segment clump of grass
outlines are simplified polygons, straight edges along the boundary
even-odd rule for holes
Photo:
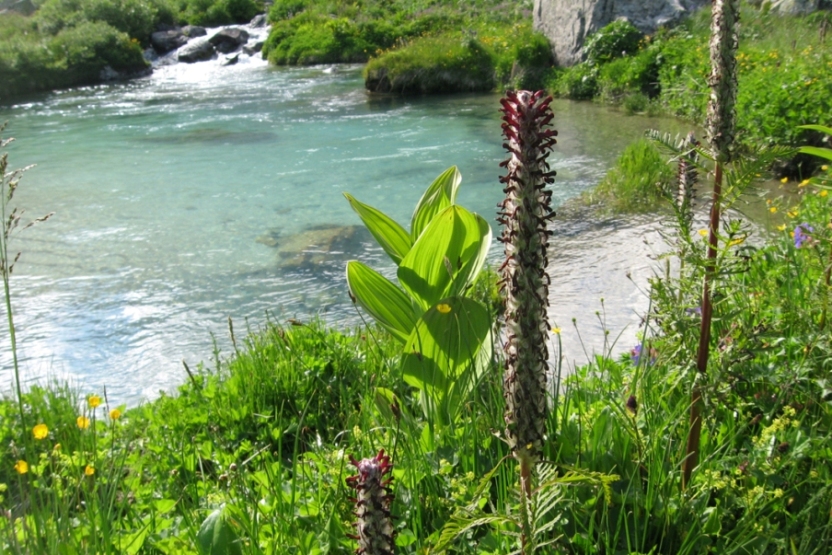
[[[492,90],[496,84],[494,60],[490,52],[476,39],[460,40],[459,36],[443,36],[441,37],[426,37],[415,40],[405,48],[396,49],[370,61],[364,70],[365,82],[370,91],[418,94],[487,91]]]
[[[584,195],[584,200],[591,204],[600,203],[605,209],[618,213],[642,213],[656,210],[664,198],[674,179],[674,170],[667,162],[653,143],[646,139],[640,139],[627,147],[617,160],[613,167],[595,189]]]

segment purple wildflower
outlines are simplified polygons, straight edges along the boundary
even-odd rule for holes
[[[642,345],[638,343],[630,352],[631,358],[634,365],[638,365],[639,363],[642,350]]]
[[[801,223],[796,226],[793,234],[794,238],[795,248],[801,248],[807,241],[811,240],[811,236],[808,234],[814,232],[814,228],[810,224],[806,223]]]

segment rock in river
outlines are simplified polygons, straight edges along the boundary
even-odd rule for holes
[[[208,60],[212,58],[215,52],[214,46],[210,43],[208,39],[204,37],[200,37],[190,42],[179,50],[177,54],[178,60],[181,62],[191,63]]]
[[[324,263],[330,262],[341,265],[347,260],[356,256],[362,249],[362,244],[370,239],[369,234],[363,226],[353,225],[345,226],[321,225],[312,227],[293,235],[283,236],[277,231],[273,231],[263,236],[257,238],[257,242],[264,244],[275,249],[279,259],[278,264],[280,268],[291,270],[299,270],[315,268]]]
[[[163,54],[176,49],[184,45],[188,42],[188,38],[179,30],[165,30],[163,31],[158,31],[151,34],[151,44],[158,53]]]
[[[212,45],[220,52],[225,54],[233,52],[248,41],[249,37],[248,32],[240,28],[227,28],[215,33],[209,40]]]

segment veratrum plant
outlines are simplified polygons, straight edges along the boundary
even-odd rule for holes
[[[392,497],[390,486],[392,481],[390,457],[385,455],[382,449],[376,456],[358,461],[351,457],[351,462],[357,469],[357,475],[346,478],[347,485],[356,490],[356,496],[353,500],[356,507],[355,512],[357,519],[356,525],[357,533],[354,537],[358,542],[359,546],[356,553],[360,555],[393,555],[395,546],[395,533],[391,518],[390,507]]]
[[[454,421],[457,412],[491,356],[491,322],[487,308],[481,303],[467,297],[466,293],[483,267],[491,241],[491,228],[485,220],[455,203],[461,177],[456,167],[450,167],[428,187],[413,213],[410,232],[378,210],[345,195],[368,229],[384,250],[397,265],[398,286],[361,262],[351,260],[346,267],[347,280],[352,298],[403,345],[402,368],[405,382],[420,390],[422,408],[431,423],[448,424]]]
[[[505,302],[505,367],[504,384],[506,433],[512,452],[520,464],[522,488],[528,498],[530,494],[532,468],[539,459],[545,433],[547,407],[546,396],[546,375],[548,368],[547,340],[550,328],[547,317],[549,277],[546,272],[548,241],[547,223],[554,215],[551,209],[551,192],[544,188],[555,180],[546,160],[556,140],[557,131],[548,128],[553,116],[550,106],[551,97],[543,98],[543,92],[518,91],[509,93],[501,100],[504,116],[503,132],[507,141],[504,145],[511,157],[500,165],[508,171],[501,179],[506,197],[500,204],[501,211],[498,220],[505,227],[499,240],[505,244],[505,261],[501,270]]]

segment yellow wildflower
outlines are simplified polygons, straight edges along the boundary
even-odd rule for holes
[[[708,230],[706,229],[699,229],[698,232],[700,236],[704,237],[708,235]]]
[[[109,415],[111,419],[111,420],[115,420],[119,419],[122,413],[121,412],[118,408],[113,408],[115,409],[110,410]]]
[[[786,227],[786,225],[784,224],[782,224],[776,227],[780,231],[785,231]]]
[[[799,183],[798,186],[799,187],[804,187],[810,183],[809,179],[805,179]]]
[[[561,332],[561,328],[557,327],[555,327],[551,329],[552,333],[557,334],[559,335]]]
[[[796,209],[787,212],[787,216],[790,218],[795,218],[799,215],[799,211]]]
[[[76,421],[77,427],[83,430],[83,429],[87,429],[90,425],[90,419],[87,417],[82,415],[77,417]]]
[[[15,463],[14,468],[20,475],[25,474],[29,471],[29,466],[27,462],[23,460],[18,460],[16,464]]]
[[[443,303],[441,303],[437,305],[437,311],[443,314],[446,314],[451,312],[451,306],[447,304]]]
[[[779,181],[784,184],[788,182],[788,177],[784,177]]]
[[[778,210],[779,209],[775,206],[773,206],[769,208],[770,213],[776,213]]]
[[[87,398],[87,402],[89,406],[89,407],[94,409],[101,405],[101,400],[100,396],[96,395],[91,395]]]
[[[95,472],[95,470],[92,466],[88,465],[86,465],[84,471],[85,476],[93,476]]]
[[[821,168],[822,171],[827,171],[828,169],[828,165],[822,165]]]
[[[741,238],[737,238],[733,239],[728,243],[728,247],[730,247],[742,244],[745,240],[745,239],[746,238],[742,237]]]
[[[46,438],[48,434],[48,428],[45,424],[41,423],[34,426],[32,431],[33,435],[36,440],[41,440]]]
[[[817,194],[821,197],[825,197],[829,194],[828,193],[826,190],[822,190]]]

